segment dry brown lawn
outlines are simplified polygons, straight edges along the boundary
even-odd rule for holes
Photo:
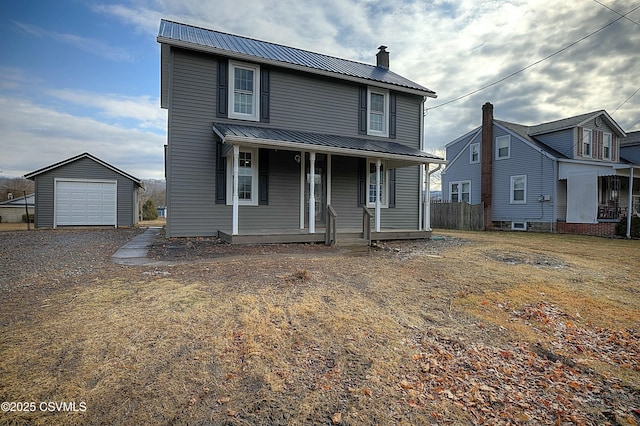
[[[225,424],[232,425],[383,424],[636,424],[639,419],[633,410],[640,408],[640,241],[526,233],[481,233],[441,231],[446,241],[388,242],[367,254],[336,250],[294,254],[240,256],[125,268],[80,284],[42,292],[30,287],[2,305],[0,316],[0,396],[3,401],[69,401],[86,404],[86,410],[67,412],[0,412],[0,424]]]

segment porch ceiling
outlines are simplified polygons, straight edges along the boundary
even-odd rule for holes
[[[213,123],[213,131],[227,144],[237,144],[248,146],[299,151],[313,151],[322,153],[361,157],[372,157],[395,162],[396,166],[435,163],[446,163],[444,159],[427,153],[423,151],[405,146],[398,143],[384,140],[370,139],[288,130],[255,126],[220,123]]]

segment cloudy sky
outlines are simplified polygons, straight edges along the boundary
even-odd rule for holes
[[[250,0],[126,0],[118,1],[74,0],[0,1],[0,176],[19,176],[86,151],[140,178],[163,178],[163,146],[166,141],[166,111],[159,108],[159,46],[156,41],[160,18],[164,18],[372,64],[379,44],[389,46],[392,70],[437,92],[439,98],[428,100],[425,121],[428,151],[444,156],[443,146],[480,124],[482,103],[493,102],[496,118],[523,124],[537,124],[605,108],[625,131],[640,129],[640,0],[513,0],[509,1],[441,0],[286,0],[272,1]],[[491,86],[454,102],[449,102],[489,85]],[[490,85],[514,73],[512,78]]]

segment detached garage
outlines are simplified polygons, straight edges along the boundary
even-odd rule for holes
[[[138,221],[140,210],[140,192],[143,182],[86,152],[77,156],[27,174],[24,177],[35,181],[35,227],[40,228],[55,228],[59,226],[102,226],[127,227],[135,225]]]

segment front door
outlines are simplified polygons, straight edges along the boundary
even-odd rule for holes
[[[316,154],[315,165],[315,181],[314,185],[315,205],[315,222],[316,226],[325,227],[325,218],[327,203],[326,191],[327,163],[327,156],[324,154]],[[310,167],[309,154],[305,154],[305,227],[308,227],[309,209],[309,193]]]

